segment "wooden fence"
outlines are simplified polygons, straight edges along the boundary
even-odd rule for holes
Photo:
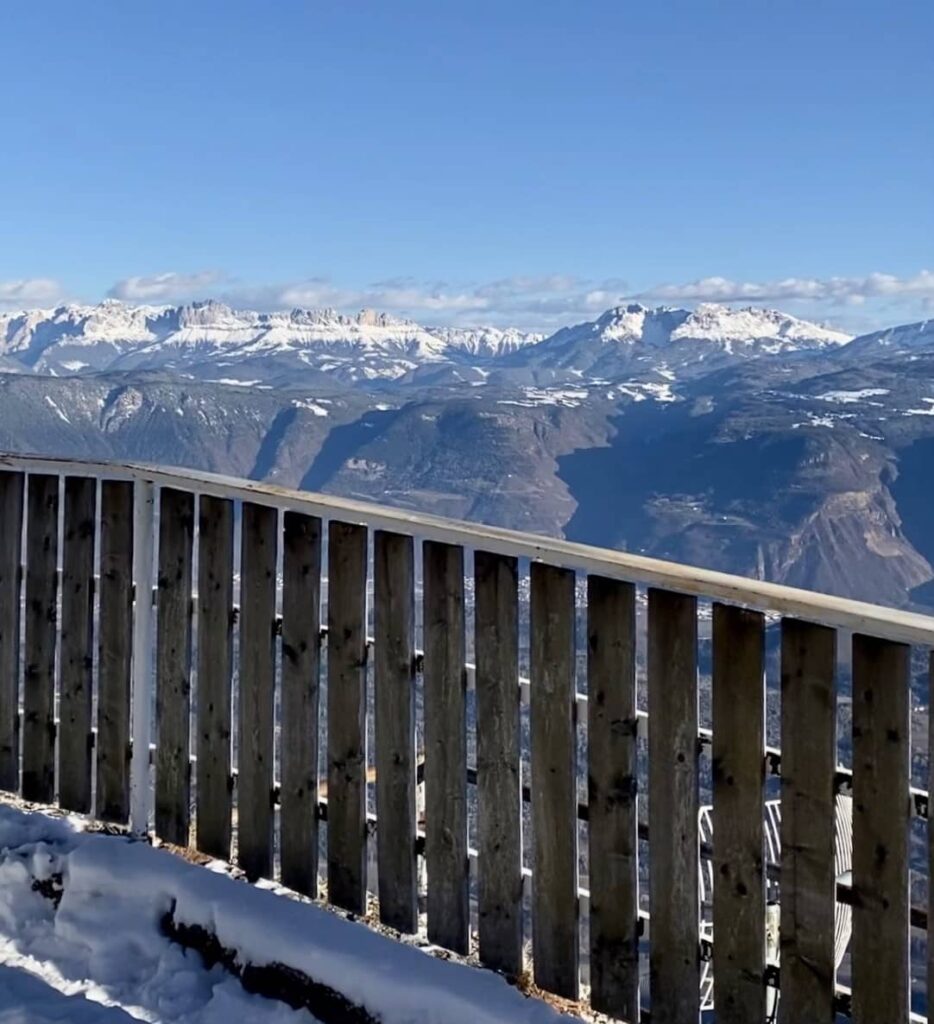
[[[910,788],[910,652],[934,643],[934,619],[615,552],[183,470],[0,456],[0,788],[238,861],[250,878],[278,876],[285,885],[316,898],[322,873],[329,902],[360,915],[374,887],[380,919],[404,933],[426,928],[429,940],[515,977],[530,965],[539,987],[574,1000],[581,996],[582,965],[592,1006],[622,1020],[677,1024],[699,1020],[701,959],[712,956],[717,1023],[765,1021],[768,986],[780,987],[779,1021],[830,1022],[841,1009],[861,1024],[909,1020],[909,927],[926,928],[929,912],[909,901],[909,829],[912,817],[927,817],[927,794]],[[781,774],[780,966],[767,966],[763,811],[769,774]],[[765,637],[770,622],[780,631],[780,750],[765,747]],[[837,766],[838,645],[852,643],[852,771]],[[712,603],[712,735],[700,727],[698,710],[698,600]],[[853,879],[834,877],[834,800],[842,785],[853,795]],[[841,898],[854,907],[849,992],[834,974],[834,912]],[[702,751],[711,757],[714,849],[700,851],[698,835]],[[702,942],[699,924],[699,857],[714,858],[713,944]],[[648,713],[636,707],[643,649]],[[647,907],[639,843],[648,851]],[[581,889],[581,846],[586,846],[587,889]],[[377,884],[367,877],[374,843]],[[647,788],[639,782],[647,740]]]

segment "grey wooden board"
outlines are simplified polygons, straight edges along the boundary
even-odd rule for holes
[[[367,532],[365,527],[332,520],[329,524],[328,563],[328,814],[327,823],[328,857],[328,896],[331,903],[357,914],[365,912],[367,887],[366,790],[366,624]]]
[[[781,740],[782,760],[781,791],[781,914],[780,931],[781,995],[778,1012],[780,1024],[797,1024],[801,1021],[830,1024],[834,1021],[834,916],[835,912],[834,781],[836,762],[836,630],[793,619],[783,619],[781,643]]]
[[[237,793],[238,819],[238,863],[250,880],[271,877],[273,865],[273,806],[277,550],[278,512],[273,507],[244,503],[242,509],[239,662],[239,731]]]
[[[317,816],[318,792],[318,731],[319,709],[321,526],[319,518],[287,511],[284,516],[283,537],[282,709],[281,732],[282,775],[280,801],[280,843],[282,883],[313,898],[317,896],[318,841]]]
[[[930,711],[931,698],[934,698],[934,650],[929,655],[928,677],[929,695],[928,736],[928,794],[934,793],[934,734],[934,715]],[[934,885],[930,884],[930,880],[934,879],[934,827],[928,824],[928,915],[929,929],[934,921]],[[934,1000],[934,940],[927,939],[927,966],[926,975],[929,1004]]]
[[[535,980],[540,987],[567,998],[577,999],[579,988],[577,801],[576,785],[575,576],[572,571],[533,562],[531,569],[530,642],[531,755],[532,820],[534,855],[532,890],[533,961]]]
[[[133,484],[125,481],[104,480],[101,486],[100,614],[98,648],[97,817],[124,823],[129,813],[130,703],[130,681],[132,648],[133,556]]]
[[[233,503],[226,499],[201,495],[199,500],[196,728],[197,732],[196,799],[196,842],[199,850],[222,859],[229,859],[231,835],[231,691],[233,609],[233,556],[234,534]]]
[[[653,588],[648,593],[649,791],[649,834],[658,838],[650,844],[650,912],[651,916],[650,977],[652,1024],[694,1024],[699,1018],[699,944],[697,702],[697,624],[696,601],[693,597]]]
[[[22,533],[24,509],[25,477],[23,473],[4,471],[0,473],[0,537],[4,538],[0,550],[0,789],[13,792],[19,789],[19,691],[21,656]]]
[[[588,781],[591,1005],[597,1010],[624,1020],[639,1020],[638,825],[638,785],[636,727],[636,644],[635,587],[631,584],[598,576],[588,577]]]
[[[745,1024],[766,1019],[765,961],[764,794],[765,773],[764,748],[765,739],[764,616],[759,612],[717,603],[713,607],[713,660],[712,683],[713,732],[712,761],[713,801],[714,936],[713,957],[714,997],[718,1024]]]
[[[423,546],[425,774],[425,812],[428,934],[429,940],[461,954],[467,952],[469,940],[467,806],[466,688],[463,548],[429,541]]]
[[[97,506],[97,481],[91,477],[69,477],[65,479],[62,572],[62,605],[60,667],[61,676],[59,722],[59,802],[62,807],[80,813],[89,813],[92,805],[92,728],[95,541]]]
[[[28,480],[27,514],[23,731],[22,738],[22,794],[25,799],[49,803],[54,799],[54,700],[57,621],[57,582],[59,479],[56,475],[31,475]]]
[[[415,853],[416,811],[415,768],[415,647],[414,636],[415,616],[414,541],[408,536],[378,530],[374,535],[374,577],[375,732],[378,880],[380,920],[402,932],[413,933],[418,927],[416,858]]]
[[[908,1020],[909,994],[909,934],[908,857],[910,750],[910,647],[855,633],[853,637],[853,886],[855,892],[851,949],[854,1024],[897,1024]]]
[[[157,732],[155,790],[155,827],[157,835],[172,843],[187,847],[190,837],[191,770],[190,765],[192,631],[192,579],[195,499],[192,493],[165,488],[161,490],[160,505],[157,594],[156,683]]]
[[[474,557],[477,767],[478,885],[479,958],[487,966],[513,976],[521,973],[523,965],[522,863],[520,749],[520,712],[518,666],[518,562],[515,558],[476,551]]]

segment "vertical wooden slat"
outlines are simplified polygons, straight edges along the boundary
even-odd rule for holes
[[[328,804],[327,832],[328,844],[328,894],[330,902],[354,913],[364,913],[366,906],[366,871],[367,849],[366,822],[366,635],[367,529],[362,526],[332,520],[329,524],[328,564]]]
[[[19,672],[21,660],[20,643],[22,567],[22,537],[24,490],[25,476],[21,473],[2,471],[0,475],[0,613],[0,790],[17,791],[19,782]]]
[[[318,720],[319,702],[321,519],[287,511],[284,515],[283,541],[282,709],[281,719],[282,773],[280,804],[281,873],[283,884],[314,898],[317,894],[318,844],[317,815],[318,793]]]
[[[213,856],[228,860],[230,854],[231,824],[231,688],[233,609],[233,556],[234,534],[233,506],[230,500],[203,495],[199,498],[197,700],[196,832],[198,849]]]
[[[852,1007],[854,1024],[898,1024],[908,1019],[909,993],[909,944],[908,857],[910,750],[910,647],[856,633],[853,637],[853,929],[851,952],[853,1000]]]
[[[65,480],[62,583],[61,680],[59,726],[59,802],[62,807],[81,813],[90,812],[92,797],[92,692],[94,570],[97,481],[91,477],[70,477]]]
[[[479,943],[480,960],[486,965],[516,977],[523,969],[523,954],[520,741],[520,711],[518,665],[518,559],[479,551],[474,555],[475,579],[475,646],[477,718],[477,772]]]
[[[928,673],[928,768],[927,787],[929,796],[927,830],[928,854],[928,900],[927,907],[929,930],[934,926],[934,885],[930,883],[934,878],[934,824],[932,824],[931,801],[930,794],[934,792],[934,725],[934,714],[931,709],[934,702],[934,650],[929,654]],[[934,938],[929,938],[926,944],[927,958],[926,982],[927,1004],[930,1009],[934,1003]]]
[[[427,541],[423,547],[425,652],[424,673],[426,842],[428,934],[429,940],[457,952],[467,953],[469,934],[466,772],[466,687],[464,597],[464,556],[462,547]]]
[[[650,886],[651,939],[650,944],[651,1011],[653,1024],[695,1024],[699,1015],[699,927],[698,802],[697,611],[694,597],[652,588],[648,595],[649,781]]]
[[[712,768],[713,796],[714,939],[713,954],[714,999],[718,1024],[745,1024],[766,1019],[765,984],[764,772],[764,616],[759,612],[717,603],[713,608],[713,661],[712,684],[713,731]]]
[[[533,954],[535,982],[543,989],[576,1000],[579,988],[577,798],[576,761],[576,726],[575,576],[572,571],[536,563],[531,564],[530,649],[532,825],[534,836],[533,891]]]
[[[381,921],[401,931],[413,933],[418,928],[415,844],[416,819],[414,663],[414,545],[412,537],[378,530],[374,536],[375,724],[378,880]]]
[[[126,822],[129,811],[129,756],[130,679],[132,646],[133,483],[125,481],[103,481],[101,492],[100,604],[97,761],[97,816],[106,820]]]
[[[168,488],[161,490],[159,536],[157,593],[156,688],[156,719],[158,740],[156,749],[155,832],[165,840],[183,846],[188,846],[190,823],[190,729],[192,618],[192,565],[195,511],[193,494]]]
[[[588,579],[588,724],[590,943],[591,1002],[594,1009],[628,1021],[639,1020],[638,835],[635,652],[635,587],[631,584],[592,575]]]
[[[249,879],[272,876],[273,806],[276,586],[278,513],[275,508],[244,502],[242,507],[239,663],[238,826],[238,862]]]
[[[782,764],[780,973],[781,993],[778,1012],[780,1024],[797,1024],[801,1021],[830,1024],[834,1021],[834,924],[835,900],[834,829],[834,780],[836,760],[836,708],[835,704],[836,630],[788,618],[782,620],[781,655],[781,738]]]
[[[27,800],[50,802],[54,799],[54,694],[57,621],[57,576],[59,479],[56,475],[29,475],[28,488],[24,687],[23,756],[22,795]]]

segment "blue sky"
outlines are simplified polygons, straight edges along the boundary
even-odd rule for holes
[[[117,0],[3,0],[0,20],[4,49],[0,70],[0,309],[115,296],[154,303],[218,296],[244,306],[373,305],[428,321],[546,326],[584,319],[623,299],[680,304],[720,300],[769,305],[858,329],[930,316],[934,297],[934,8],[930,1],[792,0],[468,0],[164,0],[152,4]]]

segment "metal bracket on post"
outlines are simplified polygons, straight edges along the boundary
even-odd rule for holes
[[[150,782],[150,745],[152,730],[152,706],[154,682],[153,663],[153,568],[155,501],[155,488],[151,481],[139,479],[135,483],[133,572],[136,596],[134,609],[133,632],[131,707],[132,749],[130,783],[130,825],[133,832],[144,836],[148,831],[152,806],[152,788]]]

